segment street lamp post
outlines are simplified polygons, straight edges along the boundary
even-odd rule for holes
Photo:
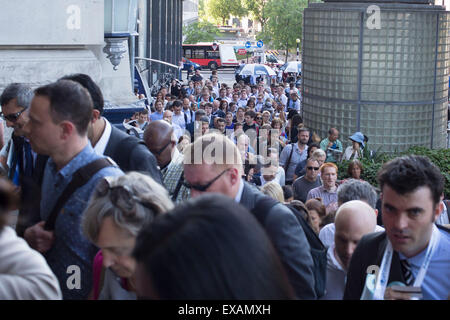
[[[297,47],[297,61],[299,61],[299,45],[301,40],[298,38],[296,39]]]

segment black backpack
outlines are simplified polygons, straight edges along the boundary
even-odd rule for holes
[[[286,205],[293,213],[296,217],[304,231],[305,235],[310,246],[310,250],[314,265],[315,291],[318,299],[325,294],[326,282],[327,254],[327,249],[316,234],[303,217],[299,211],[292,206]],[[252,212],[258,220],[264,227],[265,224],[265,220],[272,207],[279,203],[278,201],[269,197],[263,197],[256,202],[256,205]]]

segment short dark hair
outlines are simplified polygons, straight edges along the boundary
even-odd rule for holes
[[[217,194],[208,194],[187,201],[166,214],[159,216],[152,224],[143,228],[137,238],[133,255],[152,281],[148,284],[160,299],[175,299],[179,300],[194,299],[232,300],[251,299],[289,299],[293,297],[293,291],[270,240],[261,226],[250,212],[226,196]]]
[[[218,117],[217,120],[217,122],[221,122],[222,124],[222,122],[225,123],[225,119],[220,117]]]
[[[93,108],[97,110],[103,115],[104,103],[104,99],[100,88],[92,79],[89,75],[85,74],[77,73],[79,74],[66,75],[59,80],[71,80],[76,82],[82,85],[89,93],[93,102]]]
[[[253,119],[255,119],[256,115],[256,114],[253,110],[249,110],[245,112],[244,116],[249,116]]]
[[[173,100],[172,107],[181,107],[182,105],[182,101],[178,100],[175,100],[174,102]]]
[[[206,115],[206,111],[202,109],[200,109],[196,111],[195,114],[195,119],[200,119],[204,116]]]
[[[427,157],[414,155],[405,156],[396,158],[384,164],[377,177],[381,190],[383,190],[384,185],[387,185],[396,192],[403,195],[415,191],[418,187],[426,186],[430,189],[433,203],[436,205],[440,202],[440,198],[444,189],[444,178],[439,169]]]
[[[293,189],[291,185],[286,185],[282,186],[284,197],[285,201],[286,200],[294,196]]]
[[[38,88],[34,91],[36,96],[44,96],[48,98],[50,103],[50,115],[53,122],[57,124],[62,121],[67,120],[73,123],[77,130],[79,135],[86,135],[88,126],[92,118],[93,103],[89,92],[80,84],[71,80],[60,80],[58,81]]]
[[[0,97],[0,105],[3,106],[9,103],[12,99],[17,99],[17,105],[24,108],[29,108],[31,101],[33,97],[33,90],[28,85],[20,83],[10,83],[4,90]]]

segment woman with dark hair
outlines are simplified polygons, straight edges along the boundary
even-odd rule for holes
[[[316,233],[317,234],[319,234],[320,230],[321,221],[325,218],[327,214],[326,212],[326,208],[321,199],[322,198],[312,198],[314,199],[307,200],[305,204],[305,205],[308,210],[308,222],[312,228]]]
[[[219,109],[226,113],[227,111],[228,113],[228,101],[226,99],[222,99],[220,102],[219,107]]]
[[[142,230],[139,234],[133,254],[137,261],[136,281],[138,297],[146,299],[199,300],[203,299],[220,300],[265,300],[294,299],[294,294],[270,240],[254,216],[230,198],[216,194],[208,194],[183,203],[172,211],[155,219],[151,226]]]
[[[255,111],[256,106],[255,103],[254,99],[249,99],[247,102],[246,107],[246,111],[250,110]]]
[[[364,180],[360,178],[362,177],[361,176],[364,171],[362,163],[359,160],[355,159],[350,162],[348,166],[347,173],[350,179]]]
[[[10,211],[17,209],[19,202],[19,195],[14,185],[4,178],[0,178],[0,300],[51,300],[60,300],[62,296],[58,280],[51,270],[46,261],[41,254],[30,248],[23,238],[18,237],[13,229],[7,225],[7,218]]]
[[[298,139],[298,126],[303,123],[303,119],[302,118],[299,114],[294,114],[291,119],[290,122],[290,126],[288,131],[286,131],[290,133],[289,134],[290,143],[297,143]]]

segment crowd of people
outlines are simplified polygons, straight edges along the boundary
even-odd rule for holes
[[[27,84],[12,83],[0,95],[1,113],[6,125],[14,130],[11,138],[6,140],[0,156],[4,174],[0,181],[0,299],[113,299],[117,300],[152,299],[378,299],[450,299],[450,252],[449,207],[444,198],[444,176],[429,159],[417,156],[397,158],[385,164],[378,174],[379,191],[364,180],[363,158],[370,154],[367,136],[360,132],[352,134],[345,150],[337,128],[331,128],[323,139],[303,124],[301,91],[295,83],[247,84],[243,81],[230,86],[219,82],[217,72],[207,79],[197,72],[183,87],[176,82],[161,89],[149,108],[123,121],[126,132],[119,129],[102,116],[104,103],[100,87],[85,74],[67,75],[53,83],[32,90]],[[349,160],[346,178],[339,181],[337,162]],[[15,230],[7,218],[13,210],[19,210]]]

